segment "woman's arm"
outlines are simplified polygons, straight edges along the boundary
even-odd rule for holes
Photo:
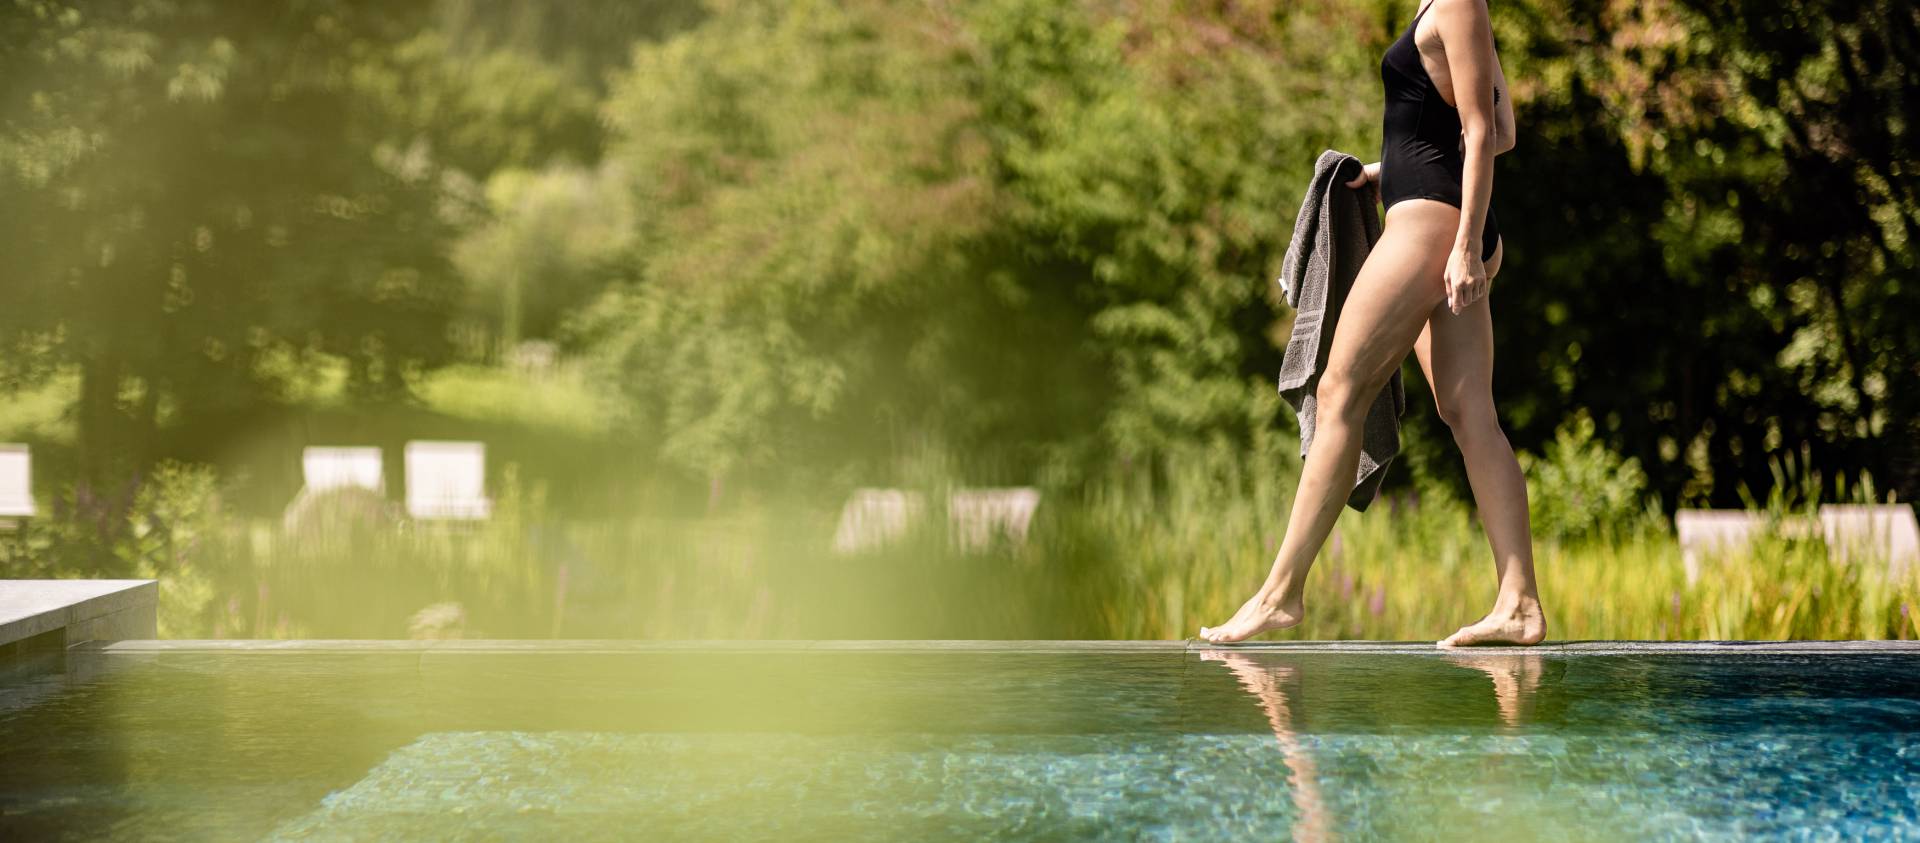
[[[1496,50],[1494,62],[1495,76],[1492,97],[1494,104],[1494,112],[1492,130],[1494,145],[1493,151],[1496,156],[1509,151],[1515,146],[1517,135],[1516,123],[1503,71],[1500,66]],[[1458,148],[1464,155],[1464,129],[1458,143]]]
[[[1482,249],[1481,236],[1492,186],[1492,160],[1495,150],[1493,99],[1496,61],[1486,0],[1435,0],[1436,27],[1442,39],[1462,128],[1463,152],[1462,215],[1453,250],[1467,252],[1477,259]]]
[[[1497,155],[1512,150],[1516,141],[1516,124],[1507,82],[1496,51],[1492,53],[1493,74],[1494,76],[1492,94],[1494,108],[1493,131],[1496,140],[1493,151]]]

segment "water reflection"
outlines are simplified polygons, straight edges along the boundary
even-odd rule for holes
[[[1301,743],[1295,725],[1300,682],[1299,669],[1293,665],[1277,663],[1260,664],[1242,653],[1209,650],[1199,653],[1202,661],[1222,661],[1246,690],[1258,700],[1266,715],[1290,774],[1289,790],[1299,815],[1291,831],[1293,839],[1307,841],[1334,840],[1332,818],[1321,790],[1318,768],[1312,756]]]
[[[1502,721],[1510,730],[1532,721],[1535,698],[1540,687],[1544,664],[1543,658],[1538,653],[1457,653],[1444,656],[1449,662],[1484,673],[1492,679],[1494,695]]]
[[[1383,662],[1358,672],[1352,663],[1304,657],[1208,650],[1197,653],[1201,660],[1223,664],[1264,713],[1288,772],[1289,792],[1295,807],[1292,837],[1303,840],[1330,840],[1336,837],[1336,816],[1356,810],[1355,804],[1335,811],[1342,794],[1330,783],[1349,773],[1355,756],[1331,751],[1347,734],[1376,734],[1380,729],[1422,724],[1441,733],[1482,733],[1489,728],[1513,734],[1552,726],[1539,701],[1550,661],[1538,653],[1464,652],[1392,662],[1396,669],[1382,672]],[[1468,776],[1484,787],[1500,790],[1517,786],[1507,767],[1526,755],[1510,756],[1513,745],[1496,744]],[[1366,824],[1411,807],[1407,804],[1365,808],[1372,818],[1350,816],[1348,821]],[[1485,689],[1490,688],[1493,706],[1487,706]],[[1477,682],[1460,671],[1487,678]],[[1408,694],[1390,693],[1396,687]]]

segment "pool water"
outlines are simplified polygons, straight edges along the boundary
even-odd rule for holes
[[[1920,657],[1912,654],[1624,654],[1142,650],[1098,652],[675,649],[529,652],[424,649],[69,652],[36,669],[0,673],[0,839],[364,840],[381,839],[1297,839],[1920,839]]]

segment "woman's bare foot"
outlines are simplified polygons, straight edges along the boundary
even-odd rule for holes
[[[1494,644],[1527,645],[1537,644],[1545,639],[1546,623],[1537,597],[1528,595],[1515,598],[1498,600],[1493,610],[1480,621],[1460,629],[1436,645],[1442,648]]]
[[[1225,623],[1216,627],[1200,627],[1200,637],[1211,643],[1235,643],[1267,631],[1287,628],[1298,624],[1304,617],[1303,600],[1297,596],[1289,602],[1283,598],[1270,604],[1260,593],[1251,598]]]

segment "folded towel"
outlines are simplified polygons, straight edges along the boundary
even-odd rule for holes
[[[1382,233],[1382,220],[1369,192],[1346,187],[1344,183],[1358,176],[1365,165],[1355,156],[1328,149],[1319,156],[1278,279],[1288,304],[1298,311],[1281,365],[1278,387],[1284,399],[1296,410],[1300,427],[1301,457],[1305,460],[1314,434],[1317,383],[1325,365],[1341,306],[1367,255]],[[1363,512],[1377,495],[1386,469],[1400,449],[1399,420],[1405,413],[1406,403],[1402,374],[1397,366],[1388,384],[1370,407],[1363,426],[1363,440],[1355,484],[1346,505]]]

